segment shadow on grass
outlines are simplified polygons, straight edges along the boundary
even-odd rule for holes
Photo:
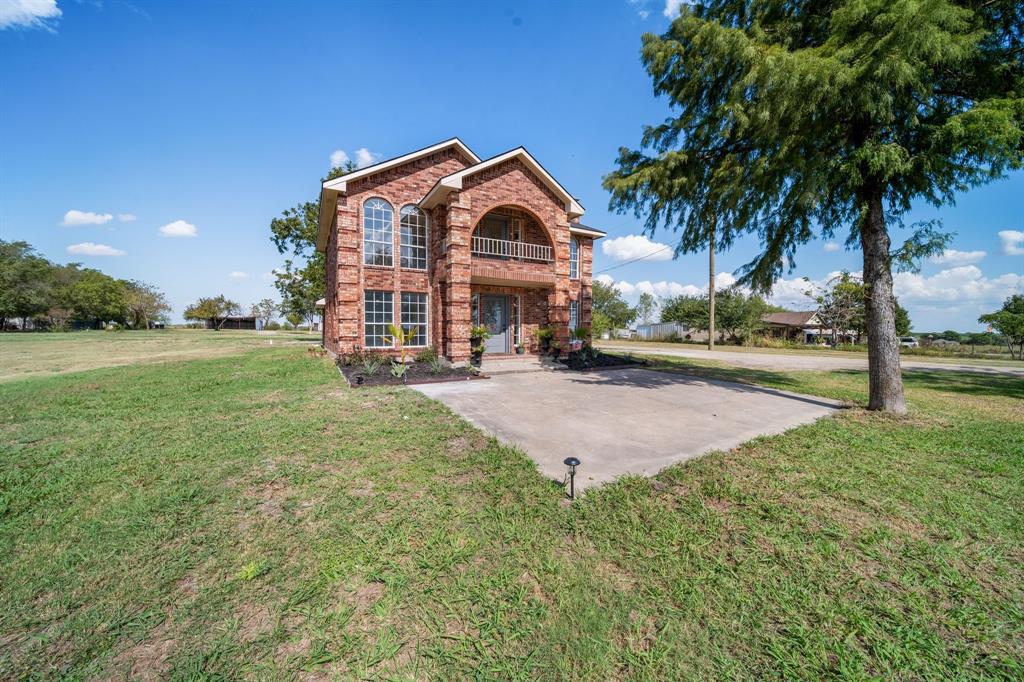
[[[1013,376],[984,374],[968,371],[957,371],[942,369],[933,370],[913,369],[915,370],[903,373],[904,386],[909,389],[932,390],[981,396],[994,396],[1024,399],[1024,379]],[[836,374],[850,375],[865,374],[854,370],[835,370]]]

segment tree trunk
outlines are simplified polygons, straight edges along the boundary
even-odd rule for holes
[[[709,332],[708,347],[709,351],[714,351],[715,335],[715,226],[712,222],[709,246],[709,313],[708,334]]]
[[[864,197],[867,213],[862,219],[860,231],[863,255],[863,280],[865,285],[869,372],[869,400],[868,409],[903,414],[907,411],[904,396],[899,353],[899,343],[895,327],[895,301],[892,291],[890,240],[886,227],[881,187],[869,189]]]

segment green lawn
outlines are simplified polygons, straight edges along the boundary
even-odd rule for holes
[[[832,418],[667,470],[655,479],[629,478],[589,493],[570,506],[520,452],[485,437],[445,408],[408,389],[347,389],[330,362],[280,344],[217,358],[100,369],[0,383],[0,678],[167,676],[174,678],[572,678],[576,679],[901,677],[905,679],[1022,678],[1024,667],[1024,387],[1019,379],[917,371],[906,378],[912,417],[897,420],[851,408]],[[863,373],[760,373],[674,359],[671,370],[744,380],[856,402],[865,400]]]

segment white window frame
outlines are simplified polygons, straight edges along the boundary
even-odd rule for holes
[[[416,326],[423,326],[423,343],[412,343],[408,344],[407,348],[424,348],[430,346],[430,297],[428,293],[412,291],[408,292],[402,291],[399,297],[400,304],[399,323],[403,330],[408,330],[409,327]],[[415,296],[422,297],[422,321],[406,322],[406,296]]]
[[[399,261],[402,269],[423,270],[428,270],[429,254],[429,220],[426,212],[413,204],[407,204],[400,209],[399,231],[400,235]],[[411,230],[417,230],[422,227],[422,245],[411,244],[406,242],[407,231],[411,234]],[[411,255],[409,261],[422,260],[423,266],[406,265],[406,248],[412,253],[422,250],[422,257]],[[411,223],[407,223],[407,217],[415,217],[422,220]]]
[[[363,265],[371,267],[394,267],[394,211],[391,203],[380,197],[373,197],[363,202],[363,215],[362,219],[363,235]],[[377,253],[367,247],[371,245],[379,245],[384,247],[388,260],[387,264],[371,262],[371,257]],[[368,215],[372,210],[373,214]]]
[[[390,336],[388,325],[394,323],[395,307],[395,299],[393,291],[369,289],[363,291],[363,343],[365,348],[378,349],[392,348],[392,344],[387,341]],[[382,298],[378,301],[375,297],[373,302],[375,309],[371,311],[367,307],[370,302],[370,294],[384,294],[388,298]],[[382,327],[382,333],[370,333],[370,327]],[[380,345],[372,344],[370,338],[377,339],[379,337]],[[390,307],[390,316],[387,315],[386,307]],[[377,319],[378,314],[382,315],[384,319]],[[371,315],[375,316],[371,323]],[[378,305],[380,309],[376,309]]]
[[[575,237],[571,237],[570,244],[569,275],[570,279],[580,279],[580,241]]]
[[[571,332],[577,329],[579,322],[579,300],[569,300],[569,317],[568,328]]]

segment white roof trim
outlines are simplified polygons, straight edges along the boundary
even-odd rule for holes
[[[462,190],[464,178],[513,158],[519,158],[533,172],[557,195],[563,200],[567,212],[570,218],[581,217],[585,211],[581,205],[533,158],[525,148],[519,147],[471,166],[445,177],[441,178],[422,200],[418,204],[423,208],[430,208],[442,202],[451,190]]]
[[[597,239],[605,237],[607,235],[600,231],[594,229],[590,229],[577,225],[570,224],[570,233],[590,237]]]
[[[347,183],[380,172],[454,146],[474,163],[480,163],[479,157],[457,137],[450,139],[413,152],[362,168],[335,179],[323,182],[320,197],[319,225],[317,243],[317,250],[325,250],[334,217],[335,210],[324,211],[324,207],[329,205],[333,209],[338,195],[347,192]]]

